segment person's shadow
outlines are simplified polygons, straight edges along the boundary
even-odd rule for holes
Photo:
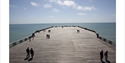
[[[23,60],[26,60],[30,57],[27,57]]]
[[[110,61],[108,60],[105,61],[108,63],[110,63]]]
[[[28,62],[29,61],[32,61],[33,59],[34,58],[29,58]]]
[[[112,63],[108,60],[106,60],[106,63]],[[105,63],[103,60],[100,62]]]
[[[100,62],[105,63],[103,60]]]
[[[34,59],[32,58],[26,57],[24,60],[32,61]]]

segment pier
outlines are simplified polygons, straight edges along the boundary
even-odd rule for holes
[[[35,36],[33,40],[31,37],[31,41],[29,41],[29,37],[19,41],[20,45],[19,43],[18,46],[16,42],[12,43],[10,49],[9,53],[10,55],[9,59],[10,63],[101,63],[100,58],[100,51],[103,50],[103,55],[104,55],[105,52],[108,51],[108,59],[110,62],[111,63],[116,63],[116,47],[112,45],[112,41],[105,39],[107,38],[100,37],[98,33],[96,33],[96,31],[85,28],[78,26],[70,26],[59,27],[54,26],[44,29],[35,31]],[[33,48],[34,52],[34,58],[32,60],[28,61],[28,60],[29,59],[25,60],[27,53],[26,55],[26,51],[27,47],[32,48]],[[48,40],[46,37],[47,34],[51,36],[50,37]],[[105,56],[103,56],[103,57],[103,61],[106,63]]]

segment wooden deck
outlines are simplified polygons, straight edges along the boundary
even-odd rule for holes
[[[115,46],[113,46],[97,38],[96,34],[92,32],[82,29],[78,27],[63,27],[65,28],[59,27],[54,27],[49,29],[47,29],[52,31],[49,33],[46,29],[46,32],[41,31],[40,33],[36,33],[35,36],[34,40],[30,41],[32,42],[26,41],[11,48],[10,49],[10,63],[42,63],[101,63],[100,58],[100,52],[102,49],[104,54],[107,51],[109,51],[108,55],[108,59],[110,62],[111,63],[116,63],[116,53]],[[34,52],[34,57],[31,61],[27,61],[30,59],[24,60],[26,57],[26,47],[33,48]],[[50,35],[50,39],[46,39],[46,34],[50,34]],[[104,56],[103,61],[106,63],[105,58]],[[80,30],[80,33],[77,33],[77,30]]]

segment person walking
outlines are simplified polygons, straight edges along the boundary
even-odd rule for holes
[[[34,40],[35,34],[35,33],[32,33],[32,37]]]
[[[103,60],[103,50],[101,50],[100,54],[100,58],[101,62],[103,62],[102,58]]]
[[[106,51],[104,55],[105,55],[105,60],[108,61],[108,51]]]
[[[34,50],[31,48],[30,50],[31,58],[33,58],[34,54]]]
[[[31,42],[31,36],[29,36],[29,42]]]
[[[27,53],[26,57],[29,58],[30,56],[29,46],[28,48],[27,46],[26,53]]]

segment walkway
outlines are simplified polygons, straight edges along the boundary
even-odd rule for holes
[[[100,58],[100,52],[102,49],[104,54],[106,50],[107,51],[109,51],[109,55],[108,60],[112,63],[116,63],[116,53],[115,46],[113,46],[97,38],[96,34],[92,32],[76,27],[63,27],[65,28],[59,27],[54,27],[49,29],[47,29],[52,31],[49,33],[46,29],[45,33],[44,31],[40,31],[42,32],[34,34],[36,35],[35,38],[31,42],[27,41],[17,45],[11,48],[10,49],[10,63],[42,63],[101,63]],[[26,57],[26,51],[25,51],[27,47],[32,48],[33,48],[34,52],[35,52],[33,60],[29,61],[28,60],[24,60]],[[46,34],[50,34],[50,35],[50,39],[46,39]],[[79,34],[78,32],[77,34],[77,30],[80,30]],[[105,56],[103,59],[104,63],[105,61]]]

